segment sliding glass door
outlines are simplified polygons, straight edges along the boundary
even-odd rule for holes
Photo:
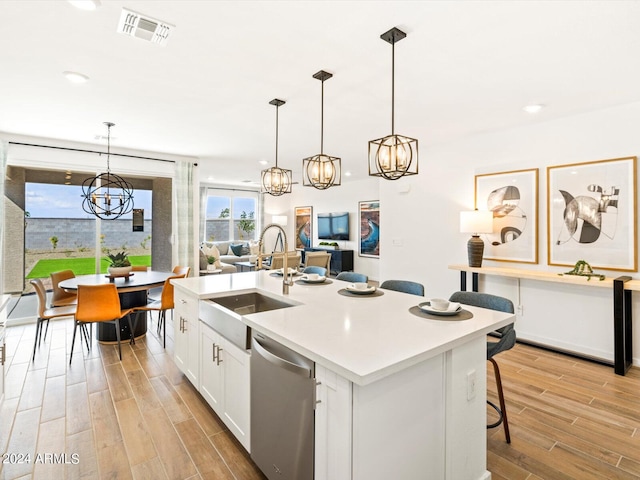
[[[152,191],[138,189],[134,191],[134,202],[136,210],[142,210],[144,219],[141,223],[139,211],[135,223],[132,212],[116,220],[100,220],[82,210],[82,186],[48,183],[25,182],[25,286],[30,287],[28,281],[32,278],[41,278],[47,284],[51,272],[70,269],[76,275],[106,272],[108,264],[105,257],[107,252],[127,251],[133,264],[151,266],[151,224],[152,218],[151,203]]]

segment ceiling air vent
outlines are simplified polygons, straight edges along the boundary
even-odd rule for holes
[[[118,32],[132,36],[164,46],[167,42],[170,34],[174,26],[167,23],[139,13],[123,8],[118,26]]]

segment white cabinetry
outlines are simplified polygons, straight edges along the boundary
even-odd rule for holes
[[[200,321],[200,392],[246,450],[250,452],[250,353],[237,347],[207,325]]]
[[[198,343],[199,339],[198,332],[199,325],[198,314],[198,297],[187,294],[177,288],[174,292],[174,302],[175,306],[174,311],[174,358],[177,365],[195,387],[198,385],[199,374],[199,354]]]

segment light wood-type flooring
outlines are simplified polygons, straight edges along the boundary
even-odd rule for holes
[[[171,325],[169,321],[167,348],[163,349],[155,334],[155,323],[136,345],[123,344],[123,361],[119,362],[116,346],[95,343],[90,354],[76,345],[72,367],[68,365],[73,323],[70,319],[51,323],[48,337],[37,353],[35,363],[30,363],[35,325],[7,328],[6,399],[0,411],[0,453],[31,454],[30,463],[7,463],[0,465],[0,479],[233,479],[264,479],[246,453],[172,361]],[[505,444],[502,426],[487,432],[488,466],[494,480],[580,479],[640,479],[640,369],[633,367],[625,377],[613,375],[613,368],[519,344],[515,348],[496,357],[502,371],[513,443]],[[497,403],[492,369],[488,368],[488,396]]]

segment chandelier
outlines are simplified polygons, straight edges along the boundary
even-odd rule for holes
[[[110,172],[110,134],[111,128],[116,124],[109,122],[104,122],[108,129],[107,142],[107,171],[94,177],[85,179],[82,185],[83,197],[82,207],[84,211],[101,219],[110,220],[116,219],[132,211],[134,205],[133,200],[133,186],[121,177]]]
[[[381,39],[392,45],[392,88],[391,135],[386,136],[369,142],[369,175],[382,177],[388,180],[396,180],[407,175],[414,175],[418,173],[418,140],[408,137],[395,134],[394,114],[395,90],[395,43],[406,37],[406,33],[395,27],[381,35]]]
[[[303,159],[303,186],[311,186],[322,191],[332,186],[337,186],[341,185],[341,158],[331,156],[323,154],[323,130],[324,108],[324,81],[330,79],[334,75],[322,70],[313,75],[313,78],[322,81],[321,108],[321,145],[320,154]]]
[[[278,167],[278,108],[287,102],[277,99],[268,102],[272,105],[276,106],[276,139],[275,162],[275,166],[264,170],[261,172],[262,182],[262,193],[267,193],[273,196],[280,196],[286,193],[291,193],[292,183],[292,170],[283,169]]]

